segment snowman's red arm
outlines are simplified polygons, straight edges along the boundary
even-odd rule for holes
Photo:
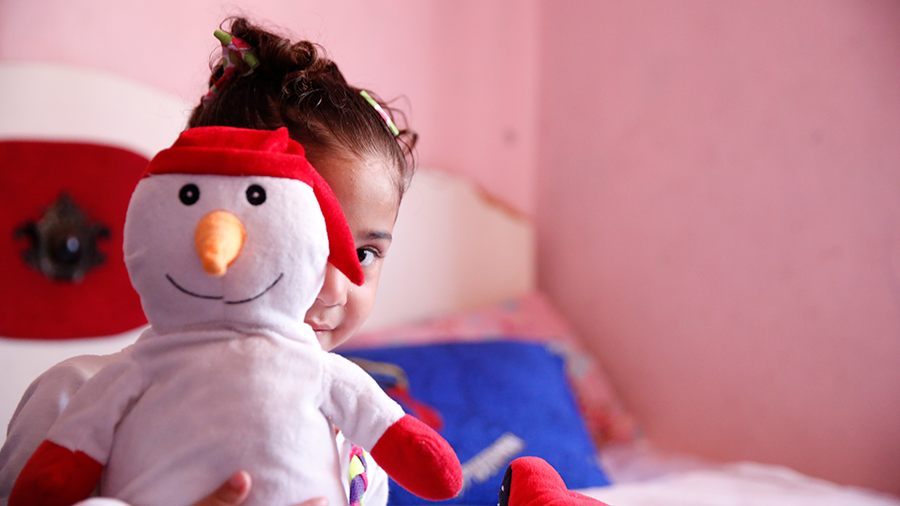
[[[455,453],[449,443],[423,422],[407,414],[388,428],[372,449],[371,455],[390,477],[404,488],[416,495],[425,499],[435,501],[450,499],[456,497],[462,488],[463,478],[461,466]]]
[[[75,452],[49,441],[44,441],[38,448],[26,464],[16,481],[9,498],[8,506],[69,506],[89,497],[99,481],[103,469],[101,464],[82,452]]]

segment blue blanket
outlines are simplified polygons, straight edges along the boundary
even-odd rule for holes
[[[597,452],[585,428],[565,376],[563,360],[541,344],[499,340],[474,343],[458,343],[346,351],[345,356],[395,364],[404,371],[409,381],[409,393],[414,400],[434,408],[444,421],[441,433],[455,449],[463,465],[466,483],[461,496],[444,503],[496,506],[500,484],[507,466],[514,458],[527,455],[541,457],[555,467],[570,488],[603,486],[609,483],[598,464]],[[407,505],[428,503],[392,483],[388,505]],[[378,372],[370,371],[385,386],[391,385],[396,378],[386,378]],[[415,414],[415,406],[408,406],[400,399],[407,411]]]

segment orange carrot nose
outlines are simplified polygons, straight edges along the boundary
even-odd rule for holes
[[[229,267],[236,259],[242,247],[245,237],[245,230],[240,220],[234,215],[225,211],[213,211],[202,218],[196,229],[195,238],[195,247],[205,272],[210,275],[218,277],[224,275]]]

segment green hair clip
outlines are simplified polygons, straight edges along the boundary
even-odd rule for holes
[[[243,75],[249,75],[259,65],[259,61],[249,45],[238,38],[228,33],[221,30],[215,30],[214,35],[221,43],[223,50],[222,61],[223,73],[221,77],[212,84],[207,94],[203,97],[203,101],[206,102],[212,99],[216,92],[220,88],[229,81],[235,72],[236,65],[239,61],[243,61],[249,68]]]
[[[378,102],[365,90],[361,90],[360,93],[363,97],[381,116],[395,137],[401,133],[390,117]]]

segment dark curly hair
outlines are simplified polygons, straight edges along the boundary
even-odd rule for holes
[[[314,166],[316,157],[352,153],[358,157],[379,156],[396,168],[394,178],[401,198],[415,171],[414,149],[418,134],[404,127],[396,137],[379,113],[361,94],[362,89],[349,85],[335,63],[324,55],[324,49],[309,41],[292,42],[242,18],[231,18],[229,33],[251,46],[260,63],[250,72],[239,67],[229,81],[194,109],[187,126],[228,126],[272,130],[286,126],[291,137],[304,146]],[[395,123],[406,118],[398,110],[389,107],[370,91],[366,90],[382,107]],[[210,85],[224,73],[217,61],[210,77]]]

